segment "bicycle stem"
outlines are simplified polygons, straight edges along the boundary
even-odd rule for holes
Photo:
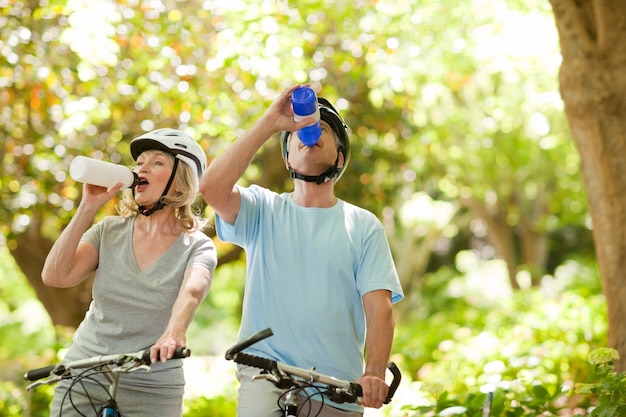
[[[299,409],[300,405],[297,394],[295,390],[289,390],[286,395],[284,405],[284,417],[296,417]]]

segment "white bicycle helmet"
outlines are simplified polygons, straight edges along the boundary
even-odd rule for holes
[[[168,128],[162,128],[147,133],[132,140],[130,144],[130,149],[132,157],[136,161],[139,155],[146,150],[161,150],[173,155],[176,158],[190,166],[197,176],[196,189],[198,189],[200,180],[207,167],[207,161],[206,154],[196,141],[190,136],[182,131]]]
[[[162,199],[167,194],[174,179],[179,161],[188,165],[196,174],[195,191],[198,191],[200,180],[207,167],[207,161],[206,154],[198,144],[192,137],[181,131],[168,128],[162,128],[147,133],[132,140],[130,144],[130,148],[132,157],[136,161],[141,153],[148,150],[159,150],[171,154],[174,158],[174,166],[169,180],[161,197],[154,205],[149,207],[140,205],[138,207],[139,212],[145,216],[149,216],[156,211],[164,208],[165,204]],[[135,190],[133,187],[133,197]]]

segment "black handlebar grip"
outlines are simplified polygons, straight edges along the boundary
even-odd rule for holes
[[[189,349],[185,348],[177,348],[174,353],[173,359],[174,358],[178,358],[183,359],[188,357],[191,355],[191,351]]]
[[[259,341],[273,335],[271,328],[266,328],[252,335],[246,339],[236,344],[226,351],[225,356],[226,360],[232,360],[234,356],[246,348]]]
[[[182,347],[178,347],[175,351],[173,356],[172,359],[183,359],[188,357],[191,355],[191,351],[189,349]],[[150,349],[147,349],[143,352],[142,361],[148,364],[150,363]],[[160,360],[160,351],[157,351],[157,360]]]
[[[276,367],[276,361],[245,353],[239,353],[233,356],[232,360],[237,363],[263,369],[267,371],[273,371]]]
[[[391,372],[393,376],[392,382],[391,382],[386,400],[385,399],[384,404],[388,404],[392,399],[400,383],[401,379],[401,373],[397,365],[393,362],[389,362],[387,367]]]
[[[35,369],[28,371],[24,374],[24,379],[27,381],[35,381],[49,376],[51,372],[55,367],[55,365],[51,365],[44,367]]]

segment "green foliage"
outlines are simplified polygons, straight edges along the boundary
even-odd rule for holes
[[[52,401],[54,390],[54,386],[48,386],[46,387],[40,387],[26,394],[26,398],[29,404],[28,410],[30,411],[30,417],[49,417],[49,408]]]
[[[186,417],[204,417],[208,416],[215,417],[231,417],[236,415],[236,397],[217,396],[219,397],[209,398],[203,397],[194,399],[187,402],[186,401],[184,415]]]
[[[589,415],[591,417],[617,417],[626,415],[626,372],[624,371],[617,373],[614,367],[613,361],[619,359],[619,354],[616,350],[608,348],[600,348],[591,352],[589,356],[589,361],[593,367],[593,371],[588,375],[586,383],[580,383],[576,385],[576,392],[579,394],[585,394],[597,399],[598,405],[594,407]]]
[[[587,374],[587,357],[590,351],[603,344],[607,333],[605,302],[598,285],[585,285],[598,279],[594,269],[572,261],[557,269],[555,277],[545,277],[541,288],[520,292],[511,292],[490,297],[490,292],[498,292],[499,285],[484,274],[482,286],[459,288],[457,280],[472,281],[469,276],[451,278],[448,268],[428,276],[423,289],[424,298],[409,325],[402,324],[396,333],[394,344],[395,358],[407,379],[416,380],[409,385],[409,396],[393,400],[419,415],[427,415],[447,409],[465,416],[478,416],[487,391],[493,391],[492,416],[558,416],[563,408],[574,409],[590,402],[589,398],[573,396],[571,390],[575,381],[583,380]]]
[[[25,410],[29,410],[29,417],[48,417],[48,405],[52,395],[52,387],[42,387],[32,392],[26,392],[21,377],[25,370],[47,365],[56,360],[56,346],[55,333],[48,316],[35,296],[34,292],[20,272],[5,246],[0,245],[0,416],[12,417],[25,416]]]
[[[542,385],[533,385],[525,395],[520,393],[514,394],[507,390],[499,389],[492,393],[493,397],[488,401],[488,394],[478,393],[470,393],[459,398],[450,398],[447,390],[435,396],[435,402],[431,404],[417,407],[413,409],[409,407],[405,408],[416,412],[413,416],[426,416],[434,414],[443,416],[448,415],[454,415],[470,417],[481,417],[486,409],[490,409],[490,416],[522,417],[557,416],[564,407],[556,403],[567,393],[558,390],[551,394]]]
[[[0,344],[0,363],[5,360],[9,360],[21,354],[28,353],[41,353],[42,348],[55,346],[55,334],[50,322],[49,318],[39,302],[34,292],[17,268],[13,259],[9,254],[6,246],[0,245],[0,340],[19,340],[21,343],[12,343]]]
[[[18,385],[13,381],[0,381],[0,416],[7,417],[23,417],[27,415],[30,417],[49,417],[49,407],[53,394],[53,387],[49,386],[40,387],[32,391],[26,392],[23,386]]]
[[[395,345],[403,357],[410,372],[416,374],[421,369],[428,369],[429,374],[458,385],[458,391],[462,392],[467,387],[461,382],[468,378],[479,383],[487,383],[487,375],[477,380],[470,377],[478,375],[485,364],[492,363],[491,369],[501,370],[511,377],[533,362],[556,376],[552,382],[565,380],[564,372],[574,372],[583,367],[590,347],[602,345],[602,339],[606,333],[606,316],[604,298],[600,293],[588,294],[589,288],[580,285],[584,295],[579,295],[575,285],[568,283],[566,273],[592,273],[586,268],[568,265],[559,270],[558,280],[544,277],[544,287],[540,290],[510,293],[491,297],[485,290],[497,291],[498,285],[490,282],[460,294],[456,283],[464,278],[451,279],[448,268],[428,276],[423,292],[423,298],[409,325],[403,326],[396,337]],[[587,282],[591,277],[580,276],[580,282]]]
[[[24,399],[18,389],[13,382],[7,381],[0,381],[0,415],[8,417],[17,417],[22,416],[22,410],[25,408]],[[19,396],[15,394],[19,392]]]

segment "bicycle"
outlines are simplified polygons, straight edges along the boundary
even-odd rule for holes
[[[225,358],[239,364],[255,367],[263,370],[260,374],[254,376],[252,380],[264,379],[274,384],[277,388],[284,389],[285,393],[278,399],[278,404],[282,411],[284,417],[298,417],[302,406],[314,396],[319,395],[322,403],[316,415],[320,413],[323,406],[325,397],[336,403],[340,404],[344,402],[362,404],[362,387],[354,382],[338,379],[332,376],[319,373],[314,368],[308,369],[292,366],[273,360],[242,352],[246,348],[274,334],[269,327],[256,333],[244,340],[236,344],[226,351]],[[384,403],[388,404],[392,399],[400,383],[401,377],[401,372],[394,362],[390,362],[387,367],[393,377],[389,387],[388,395]],[[304,394],[305,400],[301,402],[298,394]],[[311,406],[309,406],[309,414],[311,411]]]
[[[121,417],[116,398],[120,375],[138,371],[151,372],[150,348],[132,353],[99,355],[84,359],[67,362],[63,362],[27,371],[24,375],[24,380],[32,382],[25,389],[29,391],[39,386],[53,384],[65,379],[70,379],[72,382],[62,401],[68,398],[74,407],[71,393],[75,386],[85,381],[94,382],[99,385],[107,392],[108,400],[100,406],[100,410],[96,409],[96,404],[92,403],[94,411],[98,417]],[[191,353],[189,349],[183,348],[177,348],[172,359],[181,359],[189,357]],[[98,375],[103,375],[109,383],[108,389],[99,381],[94,378]],[[90,396],[85,389],[85,395]],[[76,410],[82,415],[82,411]]]

